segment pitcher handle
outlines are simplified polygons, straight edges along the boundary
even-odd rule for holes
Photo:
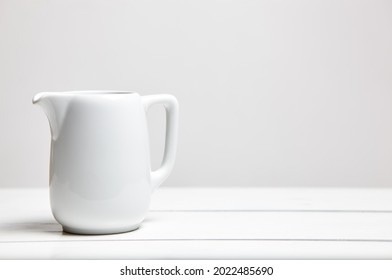
[[[178,127],[178,123],[179,107],[177,99],[173,95],[165,94],[155,95],[141,96],[142,102],[144,106],[146,113],[151,106],[158,104],[164,105],[166,113],[166,128],[165,147],[163,159],[160,167],[156,170],[151,172],[151,176],[152,190],[154,190],[162,184],[167,178],[170,174],[173,168],[175,161],[177,143]]]

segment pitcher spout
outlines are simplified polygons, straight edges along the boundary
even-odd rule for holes
[[[46,115],[49,122],[50,127],[53,140],[56,140],[61,130],[61,127],[65,118],[65,117],[69,102],[69,98],[61,94],[48,92],[37,93],[32,99],[32,103],[40,105],[40,106]]]
[[[35,104],[36,104],[42,100],[45,96],[50,94],[51,93],[42,92],[41,93],[37,93],[36,96],[35,94],[32,100],[32,103]]]

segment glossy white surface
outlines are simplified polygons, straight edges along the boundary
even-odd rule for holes
[[[45,259],[49,258],[60,259],[146,259],[163,258],[167,259],[184,258],[274,258],[278,259],[289,258],[295,259],[310,258],[337,258],[366,259],[371,258],[392,259],[392,190],[387,188],[309,188],[205,187],[164,187],[157,190],[152,200],[151,209],[141,227],[135,231],[116,235],[85,236],[63,233],[51,214],[47,189],[17,189],[0,190],[0,259]]]
[[[166,179],[172,170],[175,158],[178,117],[178,103],[172,95],[161,95],[141,96],[136,93],[124,92],[85,91],[79,92],[39,93],[33,98],[33,102],[41,105],[49,120],[52,135],[50,165],[50,199],[53,215],[67,232],[86,234],[103,234],[125,232],[137,229],[148,211],[152,191]],[[166,148],[162,166],[155,171],[151,171],[150,162],[149,139],[145,112],[154,104],[163,104],[166,108],[168,117],[167,121]]]

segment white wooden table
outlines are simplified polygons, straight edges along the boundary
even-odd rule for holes
[[[139,230],[127,233],[112,235],[82,236],[63,233],[61,227],[53,218],[50,210],[48,189],[0,189],[0,259],[218,259],[392,259],[392,188],[318,188],[302,187],[162,187],[154,194],[150,212]]]

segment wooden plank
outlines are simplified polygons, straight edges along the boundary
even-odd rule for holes
[[[0,241],[75,240],[92,240],[97,239],[112,240],[142,238],[148,239],[199,238],[223,238],[244,239],[248,238],[285,239],[349,239],[388,240],[392,238],[392,213],[388,208],[391,203],[389,189],[378,188],[371,192],[367,189],[332,189],[326,190],[322,188],[313,189],[293,188],[259,188],[249,187],[239,188],[204,187],[200,188],[163,188],[158,192],[152,208],[142,228],[135,232],[118,235],[98,236],[80,236],[63,234],[60,227],[53,218],[50,209],[47,190],[42,189],[8,190],[1,190],[0,201]]]
[[[192,258],[196,259],[211,258],[233,259],[238,258],[296,259],[307,258],[345,258],[350,259],[383,258],[388,259],[392,258],[392,190],[385,188],[366,189],[362,188],[258,188],[252,187],[234,188],[210,187],[172,188],[164,187],[155,193],[149,214],[139,230],[124,234],[96,236],[83,236],[64,234],[52,216],[50,209],[47,189],[34,189],[0,190],[0,258],[6,259],[31,258],[71,258],[125,258],[145,259],[164,258]]]
[[[246,239],[279,240],[348,240],[381,241],[392,242],[392,212],[378,213],[354,212],[345,213],[341,212],[245,212],[177,212],[151,211],[139,230],[122,234],[94,236],[81,236],[63,233],[60,226],[53,220],[40,220],[38,217],[34,219],[10,220],[0,225],[0,242],[23,241],[51,241],[62,240],[69,241],[92,240],[186,240],[224,239],[242,240]]]
[[[219,210],[223,209],[238,210],[344,210],[365,210],[369,211],[384,210],[392,211],[392,188],[379,188],[375,187],[363,188],[335,187],[245,187],[163,187],[157,190],[153,197],[151,209],[160,210]]]
[[[392,243],[354,242],[323,242],[305,241],[301,242],[287,241],[120,241],[109,241],[59,242],[46,242],[0,243],[0,259],[392,259]]]
[[[353,210],[376,211],[392,211],[392,188],[383,188],[371,187],[367,188],[329,187],[245,187],[161,187],[152,196],[151,210],[265,210]],[[0,189],[0,220],[1,214],[8,210],[14,213],[26,211],[50,211],[49,198],[49,188],[32,189],[20,189]]]

